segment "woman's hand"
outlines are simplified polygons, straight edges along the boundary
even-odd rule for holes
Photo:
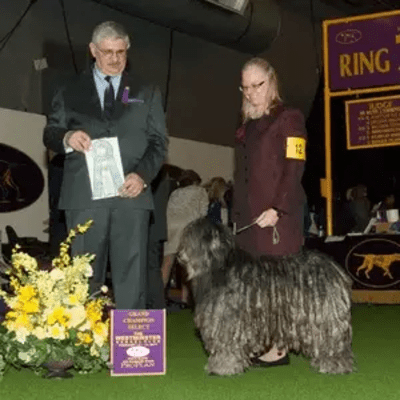
[[[275,209],[271,208],[262,213],[255,221],[258,226],[262,228],[275,226],[279,219],[278,213]]]

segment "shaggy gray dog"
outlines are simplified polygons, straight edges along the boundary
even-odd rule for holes
[[[229,375],[240,373],[251,365],[251,358],[262,354],[275,344],[278,348],[300,352],[311,359],[311,363],[319,372],[337,374],[348,373],[353,370],[351,311],[351,280],[332,259],[316,251],[307,251],[291,256],[253,258],[250,254],[236,247],[230,230],[221,225],[214,224],[205,217],[191,223],[184,230],[178,252],[178,260],[185,266],[192,288],[195,304],[195,322],[209,356],[206,369],[210,374]]]

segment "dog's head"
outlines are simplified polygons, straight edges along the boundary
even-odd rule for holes
[[[234,239],[229,229],[221,224],[216,224],[212,222],[206,217],[195,220],[189,224],[183,231],[177,255],[179,262],[186,268],[189,280],[195,277],[208,272],[212,267],[214,263],[222,264],[221,261],[223,261],[230,250],[234,245]]]

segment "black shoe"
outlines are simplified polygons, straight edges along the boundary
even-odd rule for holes
[[[261,360],[260,358],[256,357],[250,359],[251,362],[253,367],[260,367],[265,368],[277,366],[289,365],[290,363],[289,355],[287,353],[285,356],[279,359],[270,362]]]

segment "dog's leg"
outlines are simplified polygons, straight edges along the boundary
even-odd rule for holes
[[[336,374],[344,374],[353,372],[353,356],[351,350],[348,350],[341,353],[337,353],[332,355],[320,355],[320,357],[315,358],[311,360],[311,365],[315,368],[321,373]]]
[[[244,372],[245,368],[249,366],[241,355],[228,352],[229,351],[223,350],[225,351],[219,351],[209,356],[208,362],[204,369],[210,374],[213,375],[232,375],[242,373]]]
[[[314,351],[314,353],[311,357],[311,365],[321,373],[338,374],[344,374],[353,372],[353,355],[351,343],[351,327],[350,329],[339,334],[335,337],[331,337],[326,340],[328,346],[323,346],[319,349]]]

